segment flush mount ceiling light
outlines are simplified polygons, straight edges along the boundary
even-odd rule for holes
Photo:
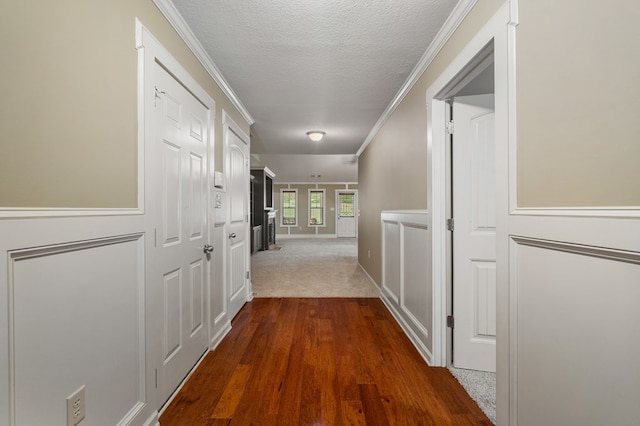
[[[315,142],[319,142],[323,137],[325,134],[325,132],[315,130],[317,131],[310,131],[306,133],[310,139],[311,140]]]

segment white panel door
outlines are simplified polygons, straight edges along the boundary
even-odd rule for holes
[[[357,226],[356,222],[357,218],[357,193],[354,191],[337,191],[336,195],[337,217],[337,226],[336,233],[338,238],[355,238]]]
[[[207,349],[207,336],[205,324],[205,299],[207,259],[202,248],[207,244],[207,219],[206,212],[207,168],[209,152],[209,110],[160,66],[156,64],[155,81],[156,90],[155,122],[151,124],[157,128],[151,150],[148,154],[149,190],[150,201],[148,213],[156,223],[155,236],[155,246],[149,260],[148,279],[149,299],[154,306],[155,319],[161,323],[162,336],[161,365],[158,371],[158,386],[162,402],[166,401]]]
[[[248,228],[249,162],[248,158],[249,152],[248,144],[232,129],[229,127],[225,129],[225,137],[227,145],[227,174],[229,206],[228,225],[228,296],[229,318],[232,319],[249,299],[249,290],[248,268],[250,250],[249,245]]]
[[[453,244],[453,307],[455,322],[454,330],[453,363],[455,367],[495,372],[496,366],[495,354],[496,324],[496,181],[494,134],[494,95],[478,95],[454,98],[453,110],[454,131],[453,140],[453,213],[454,221]]]

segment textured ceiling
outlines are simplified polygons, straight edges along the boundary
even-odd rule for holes
[[[354,154],[362,144],[376,122],[403,84],[456,4],[457,0],[173,0],[174,4],[203,46],[255,120],[252,130],[252,153],[283,154]],[[326,131],[326,137],[319,143],[311,143],[305,133],[316,129]]]

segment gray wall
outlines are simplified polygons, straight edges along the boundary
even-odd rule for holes
[[[137,207],[137,56],[134,27],[136,16],[216,101],[216,170],[222,171],[222,140],[221,107],[249,134],[249,129],[241,116],[150,0],[99,0],[88,2],[64,0],[53,3],[31,0],[2,2],[0,6],[0,50],[2,54],[2,78],[0,82],[0,128],[3,134],[0,151],[0,207],[119,208]]]

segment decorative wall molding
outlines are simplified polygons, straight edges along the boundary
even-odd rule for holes
[[[212,78],[218,85],[234,106],[240,113],[246,122],[251,126],[255,121],[233,90],[217,66],[193,33],[174,5],[170,0],[153,0],[154,3],[200,62]]]
[[[452,35],[453,35],[464,19],[476,4],[478,0],[460,0],[418,62],[403,85],[374,125],[367,137],[356,153],[357,157],[361,155],[376,135],[420,78]]]
[[[522,328],[543,327],[548,330],[548,326],[538,325],[531,313],[543,309],[550,309],[547,315],[561,316],[569,321],[561,325],[565,333],[572,337],[563,342],[567,349],[591,355],[592,359],[573,358],[570,362],[574,364],[589,364],[575,369],[588,370],[594,361],[604,358],[610,353],[610,346],[592,345],[590,341],[602,342],[603,337],[626,343],[629,336],[635,333],[637,320],[619,321],[607,316],[593,314],[599,309],[603,312],[614,312],[627,318],[629,311],[636,308],[620,306],[620,290],[636,288],[640,274],[640,221],[616,218],[602,218],[613,225],[622,222],[628,231],[636,236],[630,251],[622,248],[631,246],[625,238],[603,240],[600,234],[589,235],[588,222],[574,220],[574,225],[568,225],[566,217],[549,217],[543,219],[553,231],[568,226],[576,229],[560,236],[587,234],[587,245],[573,241],[543,239],[533,235],[540,229],[538,217],[513,217],[514,222],[526,222],[519,227],[531,229],[531,235],[510,235],[509,240],[509,296],[510,300],[509,321],[509,424],[517,425],[521,415],[524,423],[531,419],[531,400],[520,400],[519,386],[531,386],[531,376],[538,374],[531,371],[532,358],[519,352],[522,345],[538,345],[532,332],[523,334]],[[563,348],[555,344],[552,349],[560,352],[556,355],[542,347],[541,351],[550,355],[541,362],[545,365],[557,365],[568,360],[562,355]],[[531,300],[531,293],[537,293],[538,301],[547,297],[569,299],[577,304],[558,302],[562,306],[553,308],[551,303],[537,304]],[[607,378],[617,375],[626,375],[627,361],[606,372]],[[558,415],[574,418],[572,414],[567,414],[564,402],[555,407]],[[582,332],[571,333],[571,327],[575,330],[583,329],[589,322],[602,325],[599,331],[589,327]],[[594,396],[588,385],[580,386],[580,394]],[[528,412],[523,413],[519,407],[521,403],[527,404]],[[539,335],[558,342],[558,333],[554,336]],[[605,270],[600,276],[593,276],[584,269],[590,270],[594,273]],[[625,356],[635,358],[637,354],[625,352]],[[585,290],[574,296],[577,288]],[[614,329],[617,337],[613,337],[609,331]],[[538,289],[541,284],[546,284],[548,288]],[[621,314],[617,309],[625,309],[627,313]],[[618,394],[627,394],[624,390],[618,389]],[[619,237],[623,235],[615,229],[614,233]],[[612,282],[607,282],[604,276],[611,277]],[[563,253],[577,255],[568,258]],[[524,308],[524,302],[534,304]],[[553,375],[552,370],[541,373]],[[534,395],[527,391],[528,398]],[[580,277],[572,280],[566,277]],[[522,377],[522,370],[528,378]],[[602,391],[594,391],[600,396]]]
[[[512,207],[510,214],[514,215],[535,216],[547,216],[590,217],[597,217],[601,218],[605,217],[616,218],[640,218],[640,206],[609,206],[587,207]],[[515,169],[514,159],[509,169]]]
[[[616,249],[611,248],[583,245],[570,242],[546,240],[536,238],[519,236],[511,236],[511,240],[520,245],[535,247],[548,250],[560,251],[570,253],[586,256],[636,264],[640,264],[640,252],[636,252]]]
[[[6,219],[13,218],[17,219],[24,218],[45,218],[68,217],[91,216],[113,216],[136,215],[140,215],[144,213],[143,208],[143,195],[139,190],[138,202],[139,208],[112,208],[104,209],[82,208],[22,208],[18,207],[14,208],[0,208],[0,219]],[[141,150],[138,150],[138,156],[143,157]],[[142,178],[139,175],[139,180]]]
[[[429,253],[430,244],[429,213],[425,210],[404,210],[402,211],[383,211],[381,215],[382,237],[382,277],[381,298],[399,323],[407,335],[429,365],[433,362],[432,348],[433,308],[433,287],[430,281],[423,279],[431,274],[431,263]]]
[[[9,424],[14,426],[16,419],[16,391],[19,379],[16,354],[17,346],[25,334],[24,328],[31,326],[24,322],[24,316],[29,314],[26,307],[32,305],[27,300],[29,290],[26,286],[31,284],[28,271],[32,268],[22,263],[49,260],[38,265],[44,269],[40,272],[52,280],[51,284],[78,285],[83,288],[85,280],[87,286],[98,286],[105,291],[110,288],[110,278],[105,275],[105,262],[115,262],[109,257],[103,257],[105,252],[96,252],[92,250],[109,248],[111,256],[117,254],[122,259],[130,259],[133,251],[135,259],[126,269],[118,269],[116,273],[138,286],[128,289],[136,295],[135,308],[125,313],[136,318],[137,324],[132,324],[127,333],[135,333],[137,344],[136,348],[123,348],[130,352],[130,357],[126,359],[131,369],[133,363],[137,372],[137,394],[131,408],[117,424],[128,424],[138,417],[148,406],[146,387],[145,328],[144,233],[139,233],[84,240],[7,251],[8,328],[9,332],[8,338]],[[78,265],[78,274],[85,273],[87,277],[76,276],[78,282],[56,282],[55,274],[68,269],[70,265]],[[56,306],[55,309],[72,309],[77,301],[69,300],[68,306]],[[73,360],[80,363],[79,371],[90,369],[85,361]],[[111,293],[111,303],[121,295]],[[93,269],[102,271],[95,276],[91,275]],[[21,316],[21,322],[16,323],[17,315]],[[95,339],[104,339],[104,336],[95,335]],[[58,256],[60,260],[52,262]],[[19,337],[17,329],[22,331]],[[46,368],[40,365],[35,368]],[[88,333],[85,326],[83,332]]]

